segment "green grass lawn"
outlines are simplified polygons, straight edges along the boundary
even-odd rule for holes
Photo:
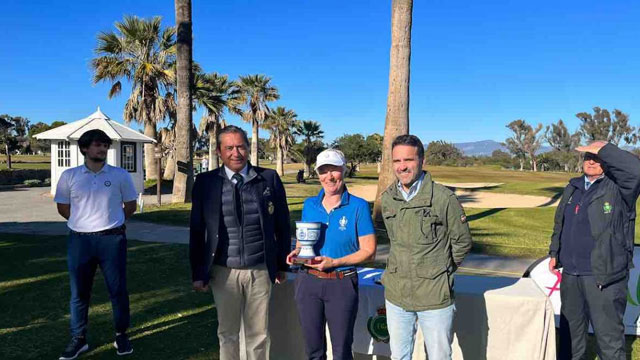
[[[129,241],[128,266],[128,287],[130,294],[132,326],[129,332],[135,349],[133,359],[218,359],[218,347],[216,333],[216,316],[211,294],[194,293],[191,288],[187,249],[186,245],[148,243]],[[66,259],[66,238],[58,236],[33,236],[0,234],[0,308],[2,312],[0,323],[0,359],[57,359],[69,340],[69,289]],[[114,338],[110,301],[102,277],[98,271],[93,291],[92,305],[90,310],[88,340],[92,350],[81,358],[100,359],[118,358],[112,345]]]
[[[12,169],[50,169],[50,162],[51,158],[50,155],[14,155],[11,157],[12,161]],[[6,159],[6,155],[0,155],[0,170],[7,169]]]

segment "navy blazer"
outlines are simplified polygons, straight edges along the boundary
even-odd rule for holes
[[[192,275],[192,281],[203,281],[206,285],[210,279],[210,271],[218,244],[218,235],[222,214],[222,192],[224,176],[224,166],[217,169],[199,174],[196,178],[192,194],[192,205],[190,221],[190,234],[189,251]],[[255,171],[257,176],[246,184],[257,196],[260,202],[259,210],[265,248],[265,262],[273,283],[278,271],[287,270],[286,257],[290,251],[291,245],[290,222],[285,190],[280,178],[274,170],[249,166],[249,169]]]

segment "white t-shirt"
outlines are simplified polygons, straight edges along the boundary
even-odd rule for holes
[[[70,217],[68,221],[68,227],[72,230],[78,232],[95,232],[114,228],[124,224],[125,219],[123,207],[123,203],[136,200],[137,194],[130,174],[124,169],[106,164],[97,174],[93,172],[84,165],[65,170],[61,175],[57,187],[54,202],[64,204],[70,204]]]

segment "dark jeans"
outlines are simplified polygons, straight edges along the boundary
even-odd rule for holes
[[[70,303],[70,327],[72,336],[86,336],[89,305],[93,282],[96,270],[99,265],[106,283],[112,305],[114,323],[116,332],[123,333],[129,327],[130,321],[129,299],[126,284],[126,267],[127,241],[125,235],[88,235],[71,232],[68,241],[68,264],[70,279],[71,296]]]
[[[558,354],[558,360],[575,360],[586,359],[586,348],[588,327],[590,321],[594,331],[600,360],[626,360],[625,349],[625,342],[623,318],[626,306],[628,276],[619,281],[601,289],[597,287],[594,276],[576,276],[563,273],[560,289],[561,298],[560,339]]]
[[[358,281],[357,274],[341,279],[320,279],[310,274],[299,272],[295,281],[295,299],[299,317],[305,341],[305,350],[308,360],[326,359],[326,348],[325,327],[328,322],[331,339],[333,359],[338,360],[353,360],[352,353],[353,333],[358,307]]]

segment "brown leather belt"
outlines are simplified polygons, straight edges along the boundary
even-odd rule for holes
[[[323,279],[337,279],[339,280],[348,277],[353,276],[357,274],[357,269],[338,270],[327,272],[305,267],[301,269],[301,271],[315,276],[315,277]]]

